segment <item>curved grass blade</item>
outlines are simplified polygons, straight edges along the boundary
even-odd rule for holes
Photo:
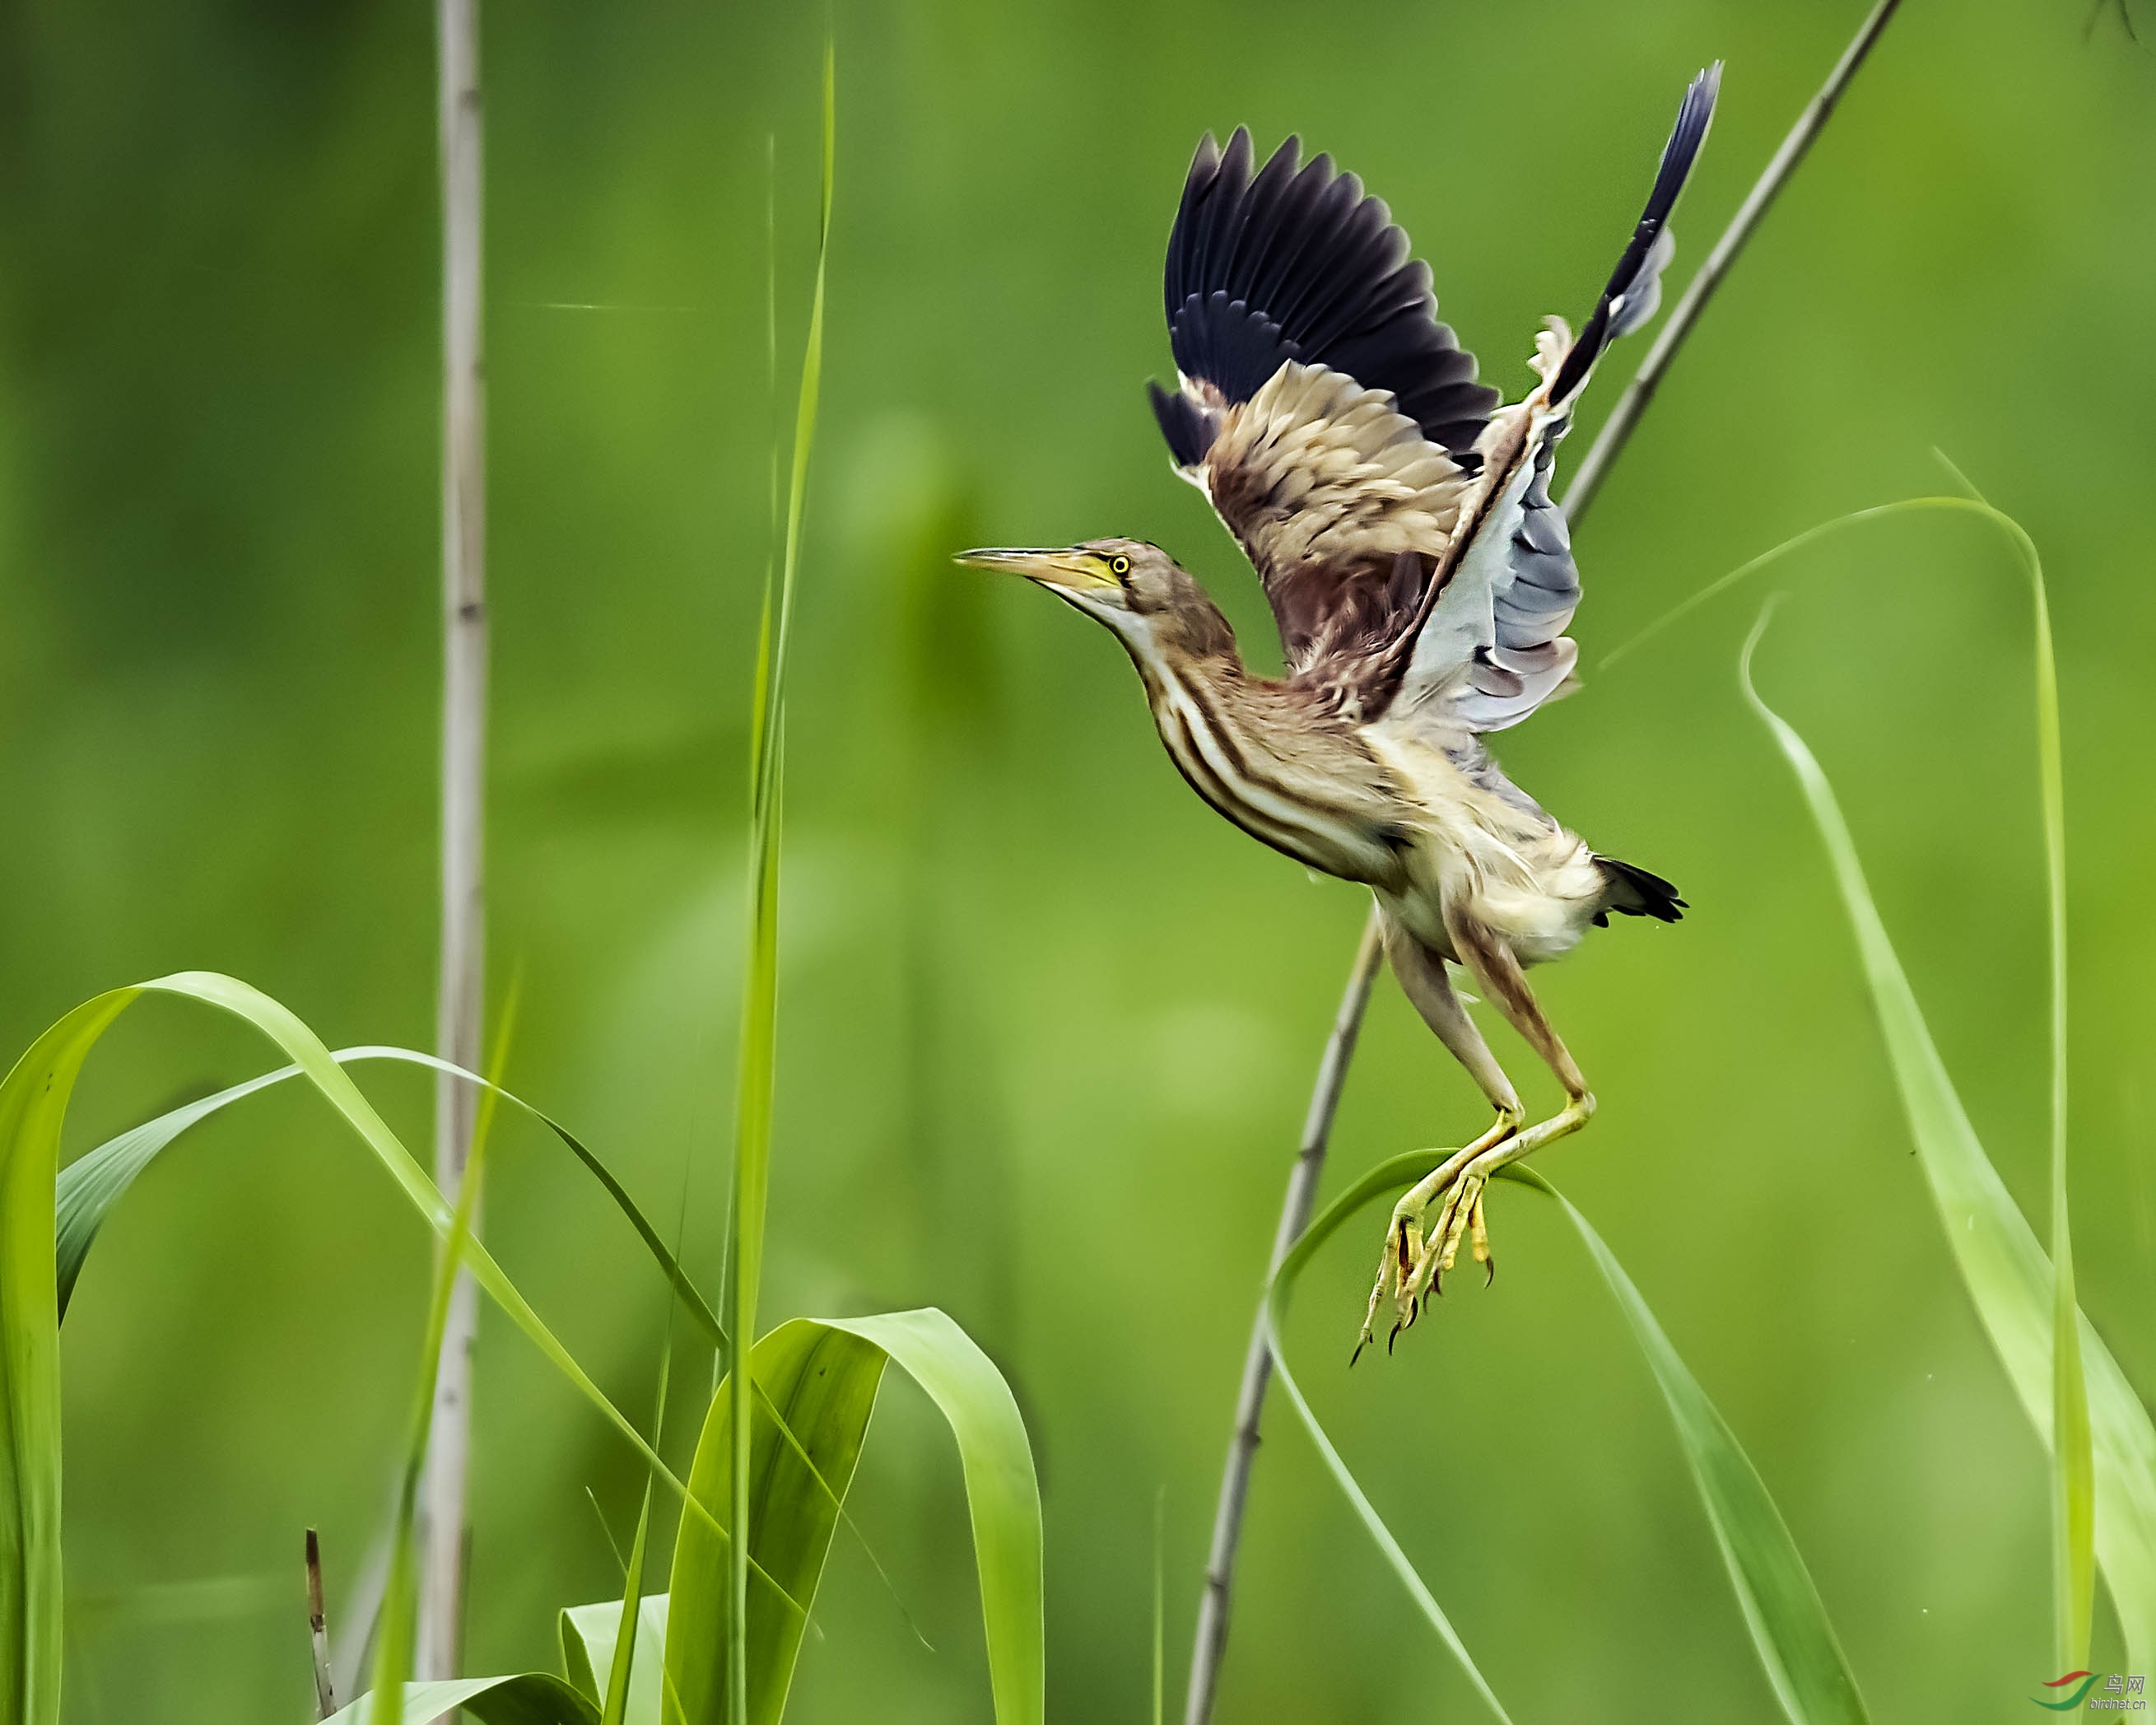
[[[182,973],[100,995],[74,1009],[40,1036],[0,1083],[0,1725],[57,1725],[61,1640],[60,1455],[58,1280],[54,1240],[59,1147],[64,1111],[86,1054],[116,1018],[146,992],[169,993],[220,1008],[251,1024],[280,1046],[359,1136],[437,1234],[448,1234],[451,1214],[425,1173],[311,1032],[290,1009],[238,980],[211,973]],[[466,1245],[465,1260],[480,1286],[678,1495],[685,1489],[648,1443],[579,1366],[479,1240]],[[691,1514],[703,1519],[703,1506],[690,1502]]]
[[[1502,1175],[1545,1194],[1565,1209],[1612,1291],[1664,1395],[1762,1664],[1783,1709],[1796,1725],[1857,1725],[1867,1717],[1836,1635],[1786,1525],[1736,1437],[1676,1353],[1625,1271],[1581,1214],[1534,1170],[1514,1167]],[[1502,1719],[1506,1713],[1445,1615],[1315,1419],[1285,1358],[1280,1332],[1294,1282],[1317,1249],[1355,1214],[1428,1174],[1446,1152],[1419,1151],[1391,1158],[1366,1173],[1314,1220],[1281,1264],[1266,1296],[1269,1332],[1281,1381],[1327,1466],[1385,1557],[1491,1709]]]
[[[181,1134],[223,1107],[300,1073],[297,1065],[289,1065],[177,1108],[120,1135],[62,1169],[58,1179],[56,1245],[61,1317],[64,1320],[73,1288],[106,1215],[142,1171]],[[552,1117],[502,1086],[431,1054],[388,1045],[361,1045],[330,1055],[338,1064],[366,1060],[398,1060],[454,1076],[481,1087],[490,1100],[506,1101],[547,1128],[593,1173],[630,1222],[690,1312],[722,1352],[726,1337],[716,1315],[627,1190],[598,1157]],[[872,1548],[841,1507],[841,1512],[879,1575],[889,1580]],[[782,1420],[779,1434],[806,1461],[806,1453]]]
[[[59,1717],[62,1651],[60,1374],[54,1260],[49,1249],[49,1214],[63,1116],[83,1061],[103,1031],[142,991],[132,988],[100,995],[65,1015],[33,1045],[0,1085],[0,1725],[56,1725]]]
[[[2054,1321],[2059,1292],[2052,1266],[1981,1146],[1940,1057],[1872,898],[1845,819],[1827,778],[1799,734],[1760,700],[1750,676],[1751,657],[1761,630],[1755,627],[1739,668],[1744,691],[1793,768],[1823,840],[1851,924],[1892,1070],[1944,1234],[1983,1326],[2041,1440],[2051,1447],[2060,1381],[2055,1372]],[[2091,1430],[2093,1485],[2091,1538],[2126,1640],[2129,1666],[2144,1666],[2156,1656],[2156,1425],[2084,1313],[2076,1325]],[[1955,499],[2004,522],[1995,511]]]
[[[2094,1471],[2092,1424],[2079,1338],[2067,1181],[2068,1073],[2066,918],[2063,768],[2056,670],[2046,586],[2039,553],[2025,532],[2001,512],[1993,518],[2013,540],[2026,568],[2031,594],[2041,800],[2045,843],[2051,1000],[2051,1251],[2056,1271],[2052,1307],[2054,1443],[2051,1468],[2056,1661],[2062,1671],[2084,1666],[2090,1656],[2094,1593]],[[1988,501],[1942,452],[1933,452],[1973,500],[1989,509]]]
[[[887,1358],[912,1374],[944,1414],[959,1449],[973,1526],[995,1712],[998,1725],[1039,1725],[1045,1714],[1045,1628],[1039,1494],[1029,1447],[1014,1399],[991,1363],[945,1313],[929,1310],[852,1319],[792,1321],[762,1339],[751,1353],[760,1397],[752,1446],[752,1517],[746,1547],[785,1592],[752,1589],[747,1622],[748,1662],[743,1685],[752,1725],[773,1725],[782,1716],[808,1611],[812,1608]],[[726,1555],[701,1526],[685,1525],[677,1543],[667,1617],[665,1716],[669,1724],[715,1725],[726,1716],[732,1644],[725,1619]],[[715,1398],[690,1475],[691,1490],[718,1491],[732,1458],[734,1400],[723,1389]],[[783,1442],[766,1404],[779,1409],[805,1454]]]
[[[1037,1474],[1024,1421],[1009,1385],[994,1365],[959,1326],[939,1308],[820,1322],[874,1343],[910,1374],[941,1410],[957,1443],[968,1497],[995,1714],[999,1725],[1039,1725],[1045,1716],[1045,1603],[1041,1513]]]
[[[1820,524],[1763,552],[1702,589],[1614,649],[1602,662],[1605,668],[1717,596],[1783,557],[1848,528],[1915,511],[1960,512],[1974,516],[1999,529],[2013,543],[2029,579],[2033,611],[2038,736],[2049,917],[2051,1004],[2051,1189],[2052,1277],[2050,1427],[2061,1435],[2051,1447],[2055,1655],[2063,1669],[2077,1667],[2088,1657],[2095,1561],[2095,1466],[2090,1399],[2079,1336],[2067,1194],[2066,983],[2063,783],[2056,667],[2046,585],[2037,548],[2016,521],[1993,507],[1944,454],[1934,452],[1967,495],[1915,498],[1863,510]]]
[[[690,1489],[714,1514],[716,1529],[685,1520],[675,1541],[665,1642],[666,1717],[696,1725],[717,1725],[738,1693],[752,1722],[777,1722],[781,1715],[843,1501],[859,1459],[886,1361],[882,1351],[855,1337],[796,1319],[762,1338],[750,1352],[751,1368],[762,1394],[748,1445],[749,1530],[746,1540],[726,1537],[740,1525],[731,1477],[737,1456],[733,1426],[741,1402],[727,1382],[715,1394],[690,1471]],[[729,1604],[735,1550],[750,1554],[773,1585],[752,1589],[738,1636]],[[777,1409],[807,1457],[784,1441],[762,1402]]]
[[[1436,1168],[1444,1153],[1419,1151],[1391,1158],[1365,1175],[1311,1222],[1276,1269],[1267,1291],[1265,1310],[1269,1340],[1281,1384],[1327,1466],[1386,1560],[1495,1717],[1510,1725],[1510,1717],[1445,1615],[1315,1417],[1286,1360],[1281,1332],[1294,1286],[1315,1251],[1348,1220],[1375,1199],[1409,1186]]]
[[[598,1710],[586,1697],[560,1680],[543,1672],[514,1676],[411,1683],[402,1686],[397,1702],[403,1717],[423,1725],[460,1708],[487,1725],[599,1725]],[[336,1712],[324,1725],[382,1725],[393,1716],[393,1708],[374,1709],[375,1697],[369,1693]]]
[[[1582,1213],[1537,1171],[1517,1164],[1506,1175],[1552,1198],[1572,1222],[1615,1299],[1666,1402],[1754,1644],[1783,1711],[1795,1725],[1864,1725],[1869,1716],[1820,1595],[1784,1519],[1734,1434],[1678,1354],[1630,1277]]]
[[[567,1680],[598,1707],[617,1655],[621,1615],[618,1602],[608,1600],[562,1609],[558,1625]],[[626,1703],[625,1725],[659,1725],[665,1640],[669,1613],[669,1596],[663,1594],[643,1597],[638,1615],[637,1643]]]
[[[56,1230],[59,1307],[63,1320],[84,1262],[105,1218],[136,1178],[174,1139],[223,1107],[301,1073],[298,1065],[288,1065],[168,1111],[99,1146],[60,1170],[56,1191]],[[388,1045],[362,1045],[335,1051],[328,1057],[337,1064],[377,1060],[403,1062],[463,1078],[524,1112],[554,1135],[590,1171],[634,1228],[690,1314],[721,1350],[726,1338],[718,1319],[659,1233],[607,1164],[564,1126],[539,1108],[487,1079],[429,1053]]]

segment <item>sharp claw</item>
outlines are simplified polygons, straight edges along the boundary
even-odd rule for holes
[[[1409,1312],[1406,1320],[1406,1326],[1411,1327],[1419,1317],[1420,1309],[1419,1298],[1411,1297]]]
[[[1399,1322],[1395,1322],[1389,1334],[1387,1343],[1387,1351],[1389,1358],[1392,1356],[1396,1341],[1402,1327]]]
[[[1486,1257],[1486,1291],[1494,1284],[1495,1269],[1495,1262],[1494,1256]]]
[[[1366,1330],[1361,1336],[1351,1354],[1349,1364],[1351,1371],[1359,1358],[1361,1353],[1373,1338]]]

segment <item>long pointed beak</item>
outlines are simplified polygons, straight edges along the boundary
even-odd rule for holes
[[[1091,553],[1066,550],[1034,548],[984,548],[960,552],[953,560],[963,566],[1018,574],[1041,583],[1076,591],[1117,588],[1119,583],[1101,567],[1099,559]]]

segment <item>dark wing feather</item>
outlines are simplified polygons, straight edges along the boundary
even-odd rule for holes
[[[1292,670],[1323,675],[1324,662],[1358,660],[1393,642],[1420,608],[1478,463],[1474,447],[1499,397],[1475,382],[1476,363],[1436,319],[1430,270],[1409,258],[1406,239],[1381,203],[1322,155],[1304,166],[1291,137],[1255,173],[1249,132],[1238,129],[1223,151],[1209,136],[1201,142],[1183,191],[1164,270],[1164,298],[1181,388],[1150,388],[1157,417],[1178,465],[1205,490],[1256,564]],[[1347,664],[1334,664],[1332,680],[1347,680]]]
[[[1437,316],[1428,266],[1408,261],[1408,239],[1353,174],[1337,174],[1326,155],[1299,166],[1300,141],[1291,136],[1254,177],[1250,134],[1239,127],[1224,153],[1208,135],[1192,162],[1168,249],[1163,288],[1174,358],[1184,378],[1214,384],[1228,405],[1248,400],[1280,365],[1291,360],[1339,371],[1368,388],[1386,391],[1430,439],[1471,467],[1474,442],[1500,398],[1475,381],[1476,364]]]

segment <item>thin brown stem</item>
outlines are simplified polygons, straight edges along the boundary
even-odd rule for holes
[[[1900,0],[1878,0],[1827,79],[1799,117],[1730,223],[1691,280],[1573,478],[1563,501],[1568,520],[1575,526],[1583,517],[1609,470],[1622,452],[1690,331],[1753,234],[1832,115],[1846,89],[1900,4]]]
[[[316,1529],[309,1527],[305,1532],[305,1560],[309,1620],[318,1719],[327,1720],[336,1712],[336,1706],[331,1668],[318,1536]]]
[[[485,596],[485,437],[481,324],[481,134],[477,0],[439,0],[439,116],[443,194],[444,380],[443,506],[444,693],[441,796],[441,914],[437,1041],[441,1057],[470,1070],[479,1065],[484,970],[483,820],[488,633]],[[453,1677],[459,1662],[465,1573],[472,1361],[479,1314],[475,1286],[461,1271],[454,1285],[439,1363],[429,1449],[416,1671],[424,1680]],[[473,1088],[444,1074],[437,1082],[435,1178],[445,1198],[454,1198],[469,1153],[476,1107]]]
[[[1626,444],[1699,315],[1832,113],[1901,2],[1878,0],[1816,95],[1805,108],[1693,279],[1586,456],[1563,501],[1568,517],[1577,524]],[[1262,1303],[1239,1394],[1235,1430],[1220,1489],[1188,1692],[1184,1725],[1209,1725],[1227,1639],[1233,1575],[1272,1363]],[[1322,1059],[1276,1236],[1272,1263],[1276,1267],[1306,1224],[1339,1097],[1381,956],[1377,911],[1373,908],[1363,932],[1336,1022]]]
[[[1186,1720],[1198,1725],[1209,1717],[1229,1626],[1230,1594],[1251,1468],[1260,1439],[1260,1423],[1273,1366],[1262,1306],[1250,1340],[1226,1467],[1224,1471],[1186,1703]],[[1307,1223],[1313,1207],[1337,1101],[1383,952],[1380,927],[1374,907],[1365,925],[1353,965],[1324,1052],[1276,1235],[1267,1280],[1278,1268]]]

